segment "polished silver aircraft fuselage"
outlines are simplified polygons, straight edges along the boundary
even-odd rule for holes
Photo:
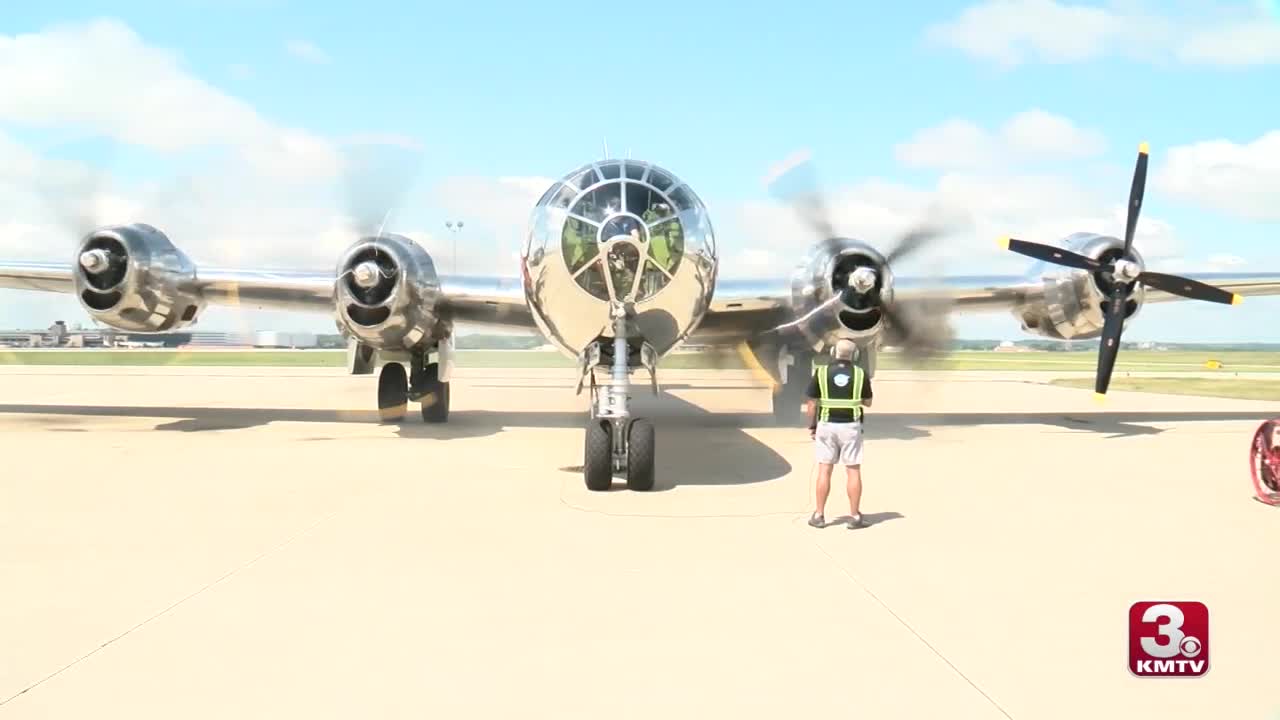
[[[714,294],[718,265],[715,236],[706,207],[690,187],[665,169],[645,162],[611,160],[588,164],[566,175],[549,188],[533,208],[522,258],[522,274],[527,301],[539,330],[564,353],[576,357],[597,341],[615,336],[609,308],[618,302],[633,310],[635,329],[660,356],[672,350],[695,329],[708,311]]]

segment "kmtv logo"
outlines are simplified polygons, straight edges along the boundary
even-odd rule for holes
[[[1207,607],[1200,602],[1170,601],[1166,602],[1139,602],[1132,605],[1129,612],[1129,671],[1137,677],[1197,677],[1205,674],[1209,666],[1209,628]]]

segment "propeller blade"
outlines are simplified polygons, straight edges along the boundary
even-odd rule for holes
[[[1124,322],[1124,313],[1127,296],[1125,283],[1116,283],[1111,295],[1102,333],[1095,385],[1095,398],[1101,402],[1104,398],[1107,391],[1117,358]]]
[[[107,217],[102,208],[112,185],[110,174],[105,168],[110,168],[115,158],[114,146],[109,146],[107,154],[98,167],[60,161],[55,166],[55,171],[46,176],[34,178],[31,187],[43,203],[59,229],[69,234],[78,240],[98,228],[114,222],[128,222],[124,219]]]
[[[1059,265],[1090,271],[1095,271],[1101,268],[1100,263],[1089,257],[1048,245],[1009,238],[1002,238],[1000,242],[1001,246],[1018,254]]]
[[[1142,142],[1139,147],[1139,153],[1136,164],[1133,178],[1126,222],[1126,229],[1124,251],[1124,257],[1128,257],[1132,247],[1134,235],[1143,200],[1147,172],[1149,147],[1147,142]]]
[[[765,179],[765,184],[770,194],[792,206],[804,223],[823,241],[835,237],[835,228],[823,196],[810,153],[805,150],[792,154],[770,169]]]
[[[399,208],[408,189],[419,173],[422,161],[422,154],[405,146],[392,143],[369,142],[353,144],[344,151],[343,176],[348,212],[354,227],[360,236],[375,236],[384,231],[393,212]]]
[[[1192,299],[1231,305],[1236,305],[1242,302],[1242,296],[1202,282],[1169,274],[1150,272],[1143,272],[1138,277],[1139,281],[1150,287],[1187,298]]]
[[[943,232],[942,228],[932,224],[923,224],[915,227],[903,235],[889,252],[885,256],[886,263],[891,266],[895,263],[909,256],[942,236]]]
[[[904,359],[913,364],[922,364],[945,353],[951,338],[947,325],[948,309],[943,301],[920,301],[898,302],[881,307],[886,322],[892,327],[898,344],[902,347]]]

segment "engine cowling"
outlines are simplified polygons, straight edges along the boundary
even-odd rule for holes
[[[1039,262],[1030,272],[1042,278],[1042,292],[1016,311],[1024,331],[1047,338],[1064,340],[1097,338],[1101,335],[1114,279],[1107,271],[1092,272]],[[1077,233],[1064,239],[1061,244],[1069,250],[1107,263],[1123,254],[1123,241],[1117,238],[1088,233]],[[1125,302],[1125,325],[1132,321],[1144,304],[1145,292],[1142,283],[1133,283]],[[1135,248],[1129,252],[1141,264],[1142,258]]]
[[[367,346],[380,350],[412,350],[424,347],[446,336],[447,330],[437,311],[442,291],[432,257],[411,239],[400,235],[383,235],[360,239],[344,253],[338,265],[334,296],[340,328]]]
[[[94,319],[117,329],[143,333],[173,331],[193,324],[206,305],[196,285],[196,266],[186,255],[176,248],[164,233],[149,225],[139,223],[103,228],[87,235],[78,246],[73,273],[77,296],[81,304]]]
[[[815,244],[798,267],[792,279],[792,303],[797,319],[795,326],[813,348],[819,352],[840,337],[861,341],[877,336],[885,327],[881,304],[893,301],[893,276],[883,255],[866,243],[848,238],[833,238]]]

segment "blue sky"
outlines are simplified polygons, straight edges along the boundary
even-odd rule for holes
[[[1137,142],[1151,142],[1153,176],[1143,213],[1161,239],[1152,268],[1228,270],[1276,262],[1280,215],[1258,197],[1280,174],[1280,149],[1268,143],[1269,159],[1247,148],[1280,128],[1280,32],[1272,4],[1189,2],[1111,5],[1049,2],[816,3],[422,3],[370,1],[338,7],[284,0],[171,0],[167,2],[66,2],[8,7],[0,24],[0,95],[5,91],[3,42],[100,19],[117,20],[143,46],[172,52],[181,73],[219,97],[236,98],[271,127],[298,129],[323,140],[378,132],[413,139],[425,160],[401,220],[434,236],[446,217],[467,216],[475,230],[466,237],[472,261],[508,272],[509,261],[483,261],[509,246],[511,229],[485,226],[485,207],[502,205],[513,218],[527,195],[487,200],[483,193],[499,178],[549,179],[601,154],[601,142],[663,164],[694,186],[712,208],[723,251],[797,252],[811,239],[801,236],[782,246],[761,234],[760,216],[743,211],[768,200],[759,180],[770,165],[800,147],[812,149],[825,185],[850,204],[842,218],[877,243],[931,193],[945,192],[956,203],[974,195],[975,237],[955,242],[954,272],[1009,271],[1026,265],[999,255],[993,243],[1000,233],[1052,242],[1035,232],[1076,229],[1120,233],[1123,222],[1106,215],[1124,204]],[[0,112],[0,132],[44,158],[66,158],[109,167],[121,189],[201,169],[246,135],[159,149],[98,137],[111,118],[35,112],[28,104]],[[1244,337],[1280,308],[1280,300],[1256,299],[1237,309],[1197,308],[1188,315],[1211,322],[1215,338]],[[1191,339],[1182,305],[1147,309],[1127,337]],[[0,324],[46,324],[44,302],[5,292]],[[965,335],[1017,338],[1016,325],[1001,316],[960,324]],[[957,159],[927,149],[961,151],[956,122],[986,134],[987,145]],[[1026,123],[1001,136],[1010,119],[1031,111],[1067,122],[1073,131],[1055,140],[1052,123]],[[200,102],[172,108],[178,124],[200,123]],[[1174,149],[1186,149],[1162,186],[1155,178]],[[1006,208],[1004,187],[1034,195]],[[1072,218],[1097,218],[1103,227],[1068,225]],[[750,271],[749,263],[726,258],[726,270]],[[222,314],[206,326],[244,324]],[[878,202],[886,205],[884,220],[869,219]],[[206,251],[216,256],[227,249],[210,239]],[[1048,196],[1066,185],[1061,208]],[[251,324],[293,322],[266,315]],[[319,252],[299,259],[326,266]],[[277,266],[289,254],[266,252]],[[951,122],[953,133],[928,134]],[[49,84],[73,82],[51,73]],[[316,215],[335,209],[318,201]],[[254,251],[236,257],[256,263]]]

